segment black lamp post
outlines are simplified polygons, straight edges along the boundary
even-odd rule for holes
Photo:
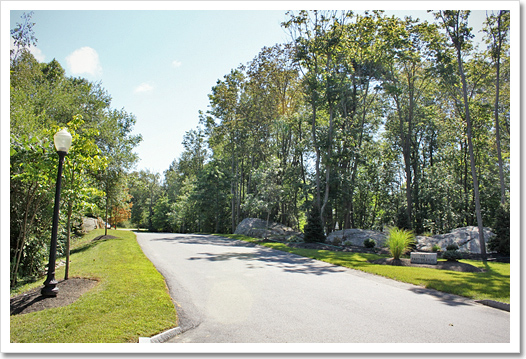
[[[56,255],[57,241],[57,236],[59,216],[60,197],[62,173],[62,169],[65,155],[67,154],[71,144],[72,138],[68,131],[64,129],[62,129],[54,135],[54,141],[55,147],[59,156],[59,162],[56,186],[53,221],[52,224],[52,233],[47,278],[41,291],[41,295],[51,297],[57,296],[58,291],[57,282],[55,278]]]

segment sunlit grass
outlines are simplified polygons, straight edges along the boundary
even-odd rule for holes
[[[133,232],[109,230],[108,234],[119,238],[90,242],[94,237],[104,234],[104,230],[95,230],[83,238],[78,247],[71,252],[70,278],[77,277],[98,279],[99,283],[95,287],[68,306],[15,316],[11,316],[11,342],[107,343],[137,342],[139,336],[149,337],[176,326],[176,314],[174,305],[169,295],[164,279],[142,252]],[[18,291],[25,291],[31,288],[42,286],[43,280],[23,287]],[[57,280],[63,280],[64,269],[62,266],[56,273]]]
[[[501,263],[466,260],[460,261],[484,269],[486,272],[470,273],[419,267],[409,267],[373,264],[374,260],[387,257],[381,255],[365,253],[343,252],[309,249],[292,248],[282,243],[272,242],[264,243],[257,239],[241,235],[218,235],[225,237],[256,243],[275,249],[362,271],[396,280],[429,288],[478,300],[488,299],[508,303],[510,302],[510,263]]]

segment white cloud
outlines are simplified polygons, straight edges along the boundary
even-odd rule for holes
[[[45,58],[45,56],[39,48],[33,46],[31,47],[30,48],[30,53],[35,57],[37,61],[42,62],[44,62]]]
[[[175,60],[172,62],[172,66],[175,68],[180,67],[182,64],[182,62]]]
[[[87,47],[83,47],[76,50],[65,58],[69,69],[74,75],[81,74],[89,74],[95,76],[102,74],[102,68],[99,61],[99,57],[97,52],[93,48]]]
[[[154,87],[151,85],[147,83],[143,83],[134,88],[134,93],[140,93],[153,91]]]

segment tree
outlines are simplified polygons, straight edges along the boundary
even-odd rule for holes
[[[23,23],[17,23],[14,29],[11,29],[10,33],[12,38],[13,38],[15,49],[10,50],[11,61],[16,63],[19,56],[22,52],[28,51],[31,46],[36,46],[38,40],[37,39],[34,32],[33,27],[36,24],[30,21],[34,12],[32,11],[26,14],[25,11],[21,17],[24,20]]]
[[[72,217],[74,213],[83,214],[87,207],[93,208],[95,204],[92,199],[102,194],[87,173],[105,169],[108,160],[104,157],[100,156],[100,151],[96,145],[94,139],[98,132],[92,129],[82,129],[83,121],[82,116],[77,115],[67,124],[68,129],[72,136],[72,146],[66,158],[66,165],[64,171],[64,175],[65,179],[62,191],[64,203],[67,203],[66,236],[66,246],[65,250],[66,256],[65,276],[64,279],[67,280],[69,275],[69,263]]]
[[[322,242],[325,240],[325,236],[321,222],[320,215],[320,211],[316,203],[314,203],[309,214],[308,221],[304,228],[304,238],[305,242]]]
[[[475,200],[476,212],[479,234],[479,238],[481,250],[481,254],[484,259],[486,258],[486,251],[480,203],[479,186],[477,176],[476,167],[473,149],[472,136],[472,122],[471,122],[466,79],[463,64],[463,51],[467,49],[469,45],[469,41],[473,36],[470,31],[470,29],[467,25],[467,21],[470,11],[440,11],[435,13],[435,17],[441,19],[443,26],[452,42],[456,52],[458,70],[461,80],[465,120],[467,125],[467,137]]]
[[[504,204],[506,200],[506,189],[503,170],[503,162],[501,150],[501,146],[499,114],[500,71],[502,50],[509,30],[509,11],[504,10],[500,10],[497,15],[493,15],[487,18],[486,22],[487,26],[485,30],[491,38],[487,41],[490,42],[490,51],[491,57],[494,63],[496,75],[495,84],[495,101],[494,110],[495,122],[496,140],[499,170],[499,175],[501,195],[501,204]]]
[[[69,127],[74,137],[74,142],[64,166],[64,203],[69,207],[60,221],[67,224],[65,234],[59,229],[59,254],[68,254],[72,219],[93,211],[93,203],[105,188],[110,193],[109,181],[102,187],[96,188],[103,172],[120,175],[130,168],[136,159],[132,151],[140,140],[140,135],[130,135],[136,119],[124,111],[117,111],[110,108],[111,98],[103,88],[84,79],[67,77],[64,70],[57,60],[40,64],[27,49],[36,43],[30,15],[23,15],[25,22],[16,26],[12,33],[16,48],[11,54],[10,93],[10,199],[11,285],[15,285],[20,277],[35,277],[45,265],[51,218],[53,189],[55,184],[52,173],[56,173],[57,160],[52,138],[58,128]],[[111,158],[110,166],[106,167],[105,158]],[[113,178],[108,175],[105,179]]]

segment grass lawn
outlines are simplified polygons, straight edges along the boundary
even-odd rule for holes
[[[471,273],[416,267],[406,267],[374,264],[367,262],[383,257],[375,254],[344,252],[321,250],[292,248],[280,243],[260,243],[271,248],[355,269],[396,280],[421,286],[478,300],[486,299],[510,303],[510,263],[487,262],[466,260],[461,261],[484,269],[486,272],[476,273]],[[259,239],[238,235],[218,235],[225,237],[257,243]]]
[[[67,306],[14,316],[10,316],[11,342],[40,343],[60,342],[65,343],[116,343],[137,342],[139,337],[149,337],[176,326],[176,311],[163,278],[150,261],[145,256],[136,240],[136,235],[132,231],[108,230],[108,234],[119,238],[99,240],[92,243],[93,238],[104,234],[104,229],[92,231],[77,242],[71,252],[70,278],[79,277],[97,279],[99,283],[75,302]],[[18,288],[16,292],[23,292],[36,287],[41,287],[45,277],[37,282]],[[60,267],[54,276],[60,281],[64,276],[64,267]]]

